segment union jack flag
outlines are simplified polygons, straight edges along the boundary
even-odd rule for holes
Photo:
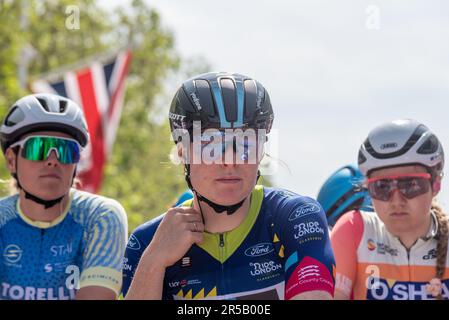
[[[78,176],[82,183],[81,189],[91,192],[97,192],[101,186],[104,166],[108,157],[111,153],[120,119],[124,96],[125,80],[131,62],[131,50],[125,50],[111,57],[102,59],[95,59],[86,66],[63,72],[57,72],[31,83],[31,90],[35,93],[52,93],[67,97],[75,101],[83,108],[90,135],[90,142],[83,152],[78,168]]]

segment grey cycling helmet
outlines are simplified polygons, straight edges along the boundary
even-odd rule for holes
[[[69,99],[53,94],[33,94],[24,97],[15,102],[8,112],[0,128],[0,141],[3,153],[13,144],[19,140],[26,134],[38,131],[52,131],[63,132],[74,138],[83,148],[87,145],[89,138],[86,122],[84,115],[81,109],[76,103]],[[18,188],[23,190],[26,198],[44,206],[47,209],[61,202],[65,195],[50,200],[41,198],[25,190],[19,181],[19,177],[17,171],[11,174],[16,181]],[[71,181],[76,176],[76,167]]]
[[[442,146],[435,134],[425,125],[414,120],[406,119],[400,119],[377,126],[369,133],[368,137],[359,149],[358,162],[359,168],[364,175],[368,176],[373,170],[390,167],[405,165],[417,164],[425,166],[431,171],[434,176],[441,174],[444,166],[444,154]]]
[[[82,147],[86,146],[89,139],[88,130],[82,109],[73,101],[67,98],[52,94],[33,94],[24,97],[15,102],[10,109],[5,117],[0,129],[0,140],[3,154],[10,145],[19,140],[21,136],[28,133],[38,131],[55,131],[67,133],[80,143]]]

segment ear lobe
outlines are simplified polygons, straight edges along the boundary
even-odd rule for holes
[[[177,146],[177,154],[179,158],[182,162],[184,164],[188,163],[187,162],[187,153],[182,143],[177,143],[176,148]]]
[[[438,194],[441,188],[441,184],[442,176],[436,176],[432,184],[432,193],[434,197]]]
[[[440,191],[441,187],[441,181],[439,180],[435,181],[434,180],[432,187],[433,192],[435,195]]]

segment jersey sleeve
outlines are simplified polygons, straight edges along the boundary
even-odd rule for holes
[[[349,298],[351,297],[355,280],[357,275],[357,252],[360,241],[363,234],[363,221],[360,212],[354,211],[345,214],[338,220],[331,233],[331,240],[336,260],[337,269],[336,278],[336,292]]]
[[[285,280],[285,300],[290,299],[301,293],[320,290],[327,292],[333,296],[334,294],[335,276],[335,262],[329,236],[327,221],[323,210],[319,203],[310,198],[304,197],[295,197],[288,200],[286,205],[282,205],[280,217],[279,228],[275,228],[275,242],[280,241],[280,256],[284,258]]]
[[[119,294],[122,282],[122,263],[126,244],[127,232],[127,217],[124,209],[116,200],[108,199],[101,203],[97,208],[88,225],[87,236],[87,243],[84,250],[83,257],[83,270],[80,277],[80,288],[91,286],[99,286],[108,288]]]
[[[141,257],[147,246],[148,246],[152,239],[163,216],[157,218],[138,227],[129,237],[125,252],[123,264],[123,281],[122,292],[124,298],[128,291],[130,286]]]

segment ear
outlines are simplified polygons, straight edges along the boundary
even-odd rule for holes
[[[17,156],[11,148],[8,148],[6,151],[5,155],[7,167],[9,171],[11,174],[16,173],[16,158]]]
[[[183,144],[184,143],[179,142],[176,144],[177,150],[177,154],[183,164],[186,164],[187,162],[187,157],[188,153]]]
[[[442,176],[437,176],[433,182],[432,187],[432,194],[434,198],[439,192],[441,188],[441,184]]]
[[[258,157],[258,163],[259,165],[265,156],[266,155],[265,148],[266,147],[262,146],[262,150],[259,152]]]
[[[257,156],[258,164],[260,164],[264,157],[266,153],[265,147],[265,143],[257,143]],[[266,136],[266,141],[268,141],[268,136]]]

